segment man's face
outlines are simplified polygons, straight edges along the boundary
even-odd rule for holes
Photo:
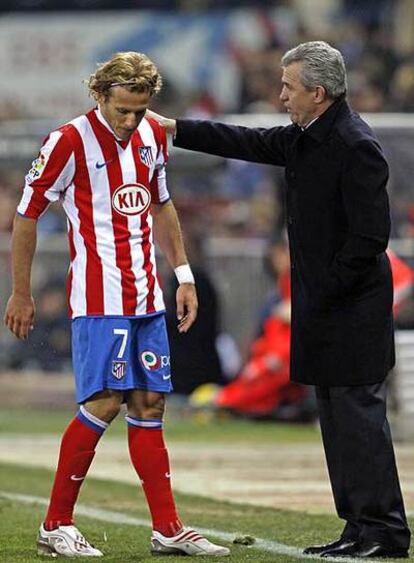
[[[282,82],[282,90],[280,95],[280,99],[286,108],[290,116],[292,122],[300,126],[304,127],[319,114],[319,105],[317,101],[320,94],[317,89],[309,90],[304,87],[301,81],[301,75],[302,63],[296,62],[289,65],[283,69]]]
[[[113,130],[116,136],[123,140],[128,140],[136,129],[144,116],[150,101],[150,93],[138,93],[129,91],[124,87],[120,86],[116,86],[110,89],[110,94],[107,99],[102,95],[98,96],[98,103],[103,115]]]

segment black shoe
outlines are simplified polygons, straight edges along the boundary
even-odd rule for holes
[[[306,554],[319,555],[329,550],[340,550],[355,545],[356,540],[349,538],[342,538],[342,537],[328,544],[311,546],[304,549],[303,553]]]
[[[398,547],[389,546],[373,541],[365,541],[363,542],[356,542],[347,548],[341,550],[339,549],[333,549],[325,551],[320,556],[324,558],[329,557],[338,557],[363,558],[367,559],[376,558],[408,558],[408,551]]]

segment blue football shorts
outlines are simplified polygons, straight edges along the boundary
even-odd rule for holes
[[[137,389],[167,393],[172,391],[170,364],[170,352],[164,312],[153,316],[136,318],[126,317],[78,317],[72,321],[72,356],[76,387],[76,399],[78,403],[83,403],[94,394],[105,389],[124,391]]]

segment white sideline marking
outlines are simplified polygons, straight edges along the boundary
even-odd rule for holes
[[[89,507],[78,503],[76,510],[76,514],[105,522],[151,528],[151,524],[149,520],[133,517],[126,514],[99,508]],[[259,538],[256,538],[255,543],[245,549],[255,549],[272,553],[289,556],[295,558],[321,560],[320,556],[304,555],[302,549],[284,544]],[[44,506],[49,505],[49,500],[43,497],[0,491],[0,497],[7,499],[17,501],[26,504],[38,504]],[[197,527],[197,531],[204,535],[211,536],[225,541],[232,542],[236,534],[214,529],[204,528]],[[349,558],[340,558],[341,563],[355,563],[355,559]],[[338,558],[324,558],[324,561],[338,562]],[[373,560],[366,560],[367,563],[380,563]]]

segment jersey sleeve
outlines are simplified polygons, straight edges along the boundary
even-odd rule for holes
[[[50,203],[59,199],[64,191],[70,184],[73,178],[75,171],[75,162],[74,153],[70,141],[62,131],[58,130],[51,133],[46,139],[41,149],[37,158],[33,161],[32,166],[25,178],[25,184],[22,197],[16,212],[25,217],[37,219],[46,209]]]
[[[170,195],[167,188],[166,167],[169,158],[168,151],[167,139],[165,131],[155,120],[151,120],[150,122],[153,129],[155,138],[157,143],[157,158],[155,164],[155,169],[150,184],[151,195],[153,203],[164,203],[170,199]]]

